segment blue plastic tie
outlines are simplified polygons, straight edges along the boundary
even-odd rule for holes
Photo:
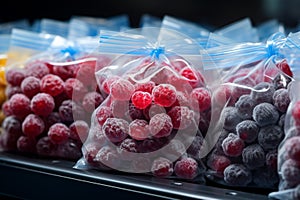
[[[164,53],[165,52],[165,48],[163,47],[160,47],[153,49],[150,54],[151,56],[155,56],[156,59],[158,59],[160,55]]]

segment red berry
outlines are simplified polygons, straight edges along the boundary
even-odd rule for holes
[[[144,109],[151,104],[152,100],[151,94],[147,92],[137,91],[135,92],[134,92],[131,98],[131,100],[134,106],[139,109]]]
[[[22,136],[18,139],[17,144],[17,149],[21,152],[31,153],[35,153],[36,149],[36,143],[37,143],[36,139],[31,137],[26,136]]]
[[[86,146],[85,144],[83,149],[84,155],[84,157],[88,164],[90,164],[95,166],[97,165],[97,161],[95,159],[97,154],[101,147],[101,146],[96,143],[88,143]]]
[[[31,98],[35,95],[40,92],[40,81],[39,79],[32,76],[30,76],[26,78],[22,81],[21,85],[21,89],[24,94],[28,97]]]
[[[184,158],[176,162],[174,169],[175,174],[179,177],[181,178],[188,179],[194,179],[198,174],[198,163],[192,158]]]
[[[57,124],[53,124],[49,129],[48,134],[49,139],[55,144],[60,144],[67,141],[68,138],[70,134],[70,130],[65,124],[59,123],[55,123]]]
[[[85,113],[82,107],[83,106],[81,106],[75,102],[71,100],[64,100],[58,110],[60,117],[61,118],[63,122],[70,123],[71,121],[71,124],[74,120],[85,119]]]
[[[172,175],[173,173],[173,165],[171,161],[165,158],[161,157],[155,159],[152,164],[151,171],[152,172],[154,176],[162,177],[166,177]]]
[[[151,94],[154,87],[155,87],[155,83],[152,81],[150,81],[146,83],[136,83],[135,86],[135,91],[138,91],[147,92]]]
[[[193,90],[190,95],[191,100],[191,104],[194,110],[201,111],[199,112],[207,110],[211,107],[211,97],[210,93],[207,89],[202,87],[203,88],[197,88],[193,89]]]
[[[245,145],[242,139],[241,139],[236,135],[232,133],[231,133],[227,136],[228,137],[224,139],[222,143],[222,147],[225,154],[225,155],[233,157],[237,157],[241,155],[243,151]]]
[[[26,64],[25,68],[26,70],[26,74],[27,78],[29,76],[37,77],[35,78],[41,79],[46,75],[50,73],[49,69],[46,63],[45,63],[41,61],[36,61]]]
[[[168,107],[175,103],[176,99],[176,91],[175,87],[169,84],[162,84],[155,86],[152,91],[153,101],[157,104],[161,106]]]
[[[194,112],[187,107],[183,106],[174,106],[168,113],[172,121],[173,127],[175,129],[180,129],[180,130],[184,129],[188,127],[192,124],[194,117]]]
[[[164,107],[158,105],[153,102],[152,103],[152,104],[147,107],[148,108],[143,109],[143,113],[144,117],[148,120],[150,120],[154,115],[162,113],[166,113],[166,111]]]
[[[191,86],[194,88],[201,86],[205,85],[204,84],[204,79],[202,75],[198,72],[198,73],[192,70],[190,67],[187,66],[182,69],[181,69],[180,73],[183,77],[187,78]]]
[[[95,109],[96,108],[102,103],[104,99],[101,94],[100,94],[97,92],[90,92],[86,94],[83,99],[82,104],[83,107],[86,112],[93,112]]]
[[[65,66],[53,66],[52,69],[53,70],[52,73],[57,76],[58,76],[63,80],[67,80],[69,78],[75,78],[75,76],[76,72],[79,67],[78,65],[67,65]]]
[[[96,85],[95,69],[96,65],[96,61],[86,61],[78,64],[78,68],[76,74],[76,78],[80,80],[85,86],[91,86]]]
[[[211,156],[210,154],[209,160],[208,158],[207,164],[209,167],[215,171],[222,173],[223,173],[225,168],[231,164],[231,162],[226,156],[213,154]]]
[[[5,89],[5,93],[6,97],[10,99],[14,94],[17,94],[22,93],[22,90],[20,86],[16,86],[8,85],[7,86]]]
[[[125,101],[113,100],[111,103],[110,107],[113,115],[113,117],[118,118],[123,118],[124,120],[126,112],[128,112],[129,106],[129,101]]]
[[[84,143],[88,136],[89,130],[89,126],[85,121],[81,120],[78,120],[74,122],[69,126],[70,132],[70,136],[68,136],[72,139],[82,141],[80,142]]]
[[[150,132],[148,122],[144,120],[138,119],[137,119],[133,121],[129,124],[129,135],[134,139],[139,140],[143,140],[149,137],[150,136]]]
[[[11,109],[10,106],[10,101],[6,100],[8,101],[5,101],[2,105],[2,110],[4,114],[6,117],[12,115],[13,114]]]
[[[283,148],[287,151],[287,155],[292,159],[300,162],[300,136],[295,136],[290,138],[285,141],[284,146]]]
[[[26,96],[23,94],[16,94],[12,96],[9,101],[11,112],[12,110],[12,114],[19,118],[23,119],[25,117],[29,114],[31,113],[30,104],[30,99]]]
[[[6,78],[6,81],[13,86],[20,86],[22,81],[24,80],[25,76],[25,74],[24,69],[15,68],[11,68],[7,70],[5,74]]]
[[[110,89],[112,97],[117,100],[121,100],[125,101],[126,100],[130,100],[132,93],[133,95],[134,89],[134,85],[127,80],[123,79],[119,79],[115,81],[111,84],[111,85]]]
[[[166,114],[164,113],[160,113],[162,114],[157,114],[153,116],[150,120],[149,125],[150,131],[153,136],[157,138],[169,136],[171,134],[173,127],[172,121],[170,117]]]
[[[32,111],[36,114],[42,116],[47,116],[53,111],[55,107],[55,103],[53,97],[46,93],[38,93],[40,94],[36,94],[32,99],[30,105]]]
[[[283,72],[287,75],[291,77],[293,77],[293,74],[291,70],[289,65],[288,64],[286,60],[283,60],[283,61],[276,64],[277,67]]]
[[[105,165],[106,166],[113,168],[117,168],[119,166],[120,162],[119,156],[115,148],[114,148],[110,146],[105,146],[101,148],[96,155],[95,160],[97,162]]]
[[[44,117],[45,129],[45,131],[49,131],[48,130],[53,124],[61,122],[61,119],[58,112],[53,112],[48,115],[49,116]]]
[[[39,135],[44,131],[45,127],[44,121],[37,115],[33,114],[29,114],[24,120],[22,124],[22,130],[24,134],[25,135],[29,137],[35,137]]]
[[[114,118],[108,118],[103,125],[102,128],[103,133],[104,133],[111,142],[120,142],[124,140],[128,135],[129,130],[129,126],[128,122],[122,119]]]
[[[292,115],[296,123],[299,124],[300,120],[300,101],[297,101],[294,105],[292,111]]]
[[[96,116],[97,120],[100,125],[103,125],[107,119],[112,117],[112,113],[109,107],[106,106],[103,106],[99,107],[96,111]]]
[[[76,101],[82,100],[84,96],[87,92],[88,91],[86,87],[84,86],[82,82],[75,78],[68,78],[65,82],[65,93],[67,94],[68,98],[73,100]]]
[[[103,81],[101,87],[102,85],[102,91],[107,94],[110,94],[110,90],[111,84],[115,81],[120,79],[121,78],[117,76],[113,76],[111,77],[110,77],[106,79]]]
[[[60,94],[64,91],[64,83],[62,79],[58,76],[51,74],[49,74],[45,76],[41,79],[41,91],[49,94],[54,97]]]

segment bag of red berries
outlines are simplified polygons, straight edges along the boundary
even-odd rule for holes
[[[207,159],[206,163],[208,168],[207,175],[208,179],[226,186],[232,186],[235,188],[244,188],[250,187],[270,189],[277,189],[279,181],[277,170],[277,148],[284,137],[284,127],[286,112],[290,102],[287,88],[292,79],[293,75],[287,61],[285,50],[293,48],[291,38],[287,38],[281,33],[276,33],[269,38],[267,44],[261,43],[246,43],[227,45],[207,49],[203,54],[204,69],[218,72],[222,83],[218,87],[213,94],[215,101],[226,99],[226,103],[220,114],[223,128],[215,132],[207,134],[219,136],[216,140],[211,140],[208,144],[214,146]]]
[[[181,179],[202,181],[204,169],[201,154],[203,150],[203,138],[209,125],[211,101],[210,92],[207,88],[202,72],[199,54],[199,46],[191,39],[177,32],[166,29],[151,28],[147,27],[142,30],[143,35],[135,35],[127,33],[101,32],[99,52],[106,54],[115,54],[120,55],[106,67],[96,73],[98,86],[101,92],[107,95],[106,100],[94,111],[91,121],[91,128],[87,139],[82,148],[83,158],[74,166],[78,169],[102,169],[115,170],[130,173],[141,173],[161,177],[172,177]]]

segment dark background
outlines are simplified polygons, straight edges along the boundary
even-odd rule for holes
[[[96,17],[107,17],[122,14],[127,14],[130,18],[131,24],[134,28],[138,26],[140,17],[145,13],[155,16],[160,17],[167,15],[184,19],[210,26],[211,27],[220,27],[245,17],[249,17],[254,25],[256,25],[266,20],[274,18],[278,20],[287,26],[296,26],[300,17],[300,1],[296,0],[227,0],[220,1],[212,0],[104,0],[76,0],[72,1],[56,0],[49,1],[37,0],[27,0],[20,1],[7,0],[1,1],[0,8],[0,22],[6,22],[25,18],[31,20],[42,18],[50,18],[60,20],[67,20],[73,15],[80,15]]]

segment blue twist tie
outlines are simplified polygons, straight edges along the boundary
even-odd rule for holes
[[[69,46],[69,47],[66,48],[61,50],[62,53],[67,53],[73,58],[76,53],[77,55],[78,51],[74,48]]]
[[[275,33],[269,37],[266,43],[267,53],[269,58],[273,56],[274,55],[280,56],[280,52],[279,54],[280,49],[284,43],[285,41],[285,35],[283,33],[279,32],[278,32],[276,33]]]
[[[162,55],[165,51],[165,48],[163,47],[159,47],[157,48],[152,50],[150,54],[152,56],[156,56],[154,57],[158,59],[161,53]]]

